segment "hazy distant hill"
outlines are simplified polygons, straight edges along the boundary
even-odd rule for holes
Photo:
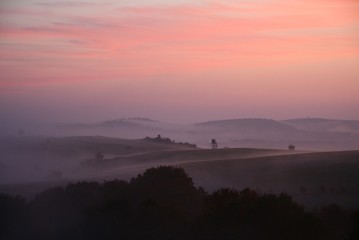
[[[300,127],[301,119],[296,120],[278,121],[267,119],[247,118],[249,119],[240,119],[222,120],[199,123],[195,125],[200,133],[204,134],[209,133],[221,142],[222,146],[239,147],[275,148],[285,148],[290,144],[294,144],[301,149],[351,149],[359,149],[359,135],[355,130],[356,128],[355,121],[337,121],[315,120],[317,125],[311,124],[312,128],[308,128]],[[342,129],[346,126],[347,131],[334,131],[334,129],[339,129],[339,125]]]
[[[146,118],[119,118],[121,119],[108,120],[97,123],[90,124],[76,123],[72,123],[60,124],[59,127],[64,128],[83,128],[81,129],[90,128],[122,128],[143,129],[152,129],[156,128],[155,124],[160,122]]]
[[[314,118],[300,118],[298,119],[292,119],[281,121],[281,122],[289,125],[298,129],[303,130],[321,132],[342,132],[359,133],[359,121],[353,120],[336,120],[332,119]]]
[[[67,123],[57,124],[53,129],[52,134],[55,135],[65,136],[84,135],[98,135],[114,137],[134,139],[142,138],[146,136],[154,136],[161,133],[163,125],[161,122],[153,120],[146,118],[121,118],[117,119],[107,120],[101,122],[93,123]]]
[[[276,148],[283,149],[287,148],[289,144],[294,144],[299,149],[324,150],[348,150],[359,149],[359,121],[351,120],[335,120],[316,118],[293,119],[280,121],[269,119],[250,118],[240,119],[228,119],[213,121],[202,122],[194,124],[180,124],[163,122],[141,117],[135,118],[122,118],[94,123],[60,124],[47,131],[43,131],[43,129],[33,130],[36,135],[55,136],[92,136],[96,135],[127,139],[142,139],[147,136],[154,137],[159,134],[166,137],[173,139],[177,142],[187,142],[195,144],[200,147],[209,148],[211,139],[215,138],[219,143],[219,147],[243,147],[266,148]],[[29,131],[24,128],[26,135]]]
[[[226,131],[230,131],[239,132],[243,134],[255,134],[259,133],[264,134],[276,134],[274,135],[285,133],[292,133],[297,132],[297,129],[291,126],[279,122],[274,120],[268,119],[246,118],[248,119],[238,119],[222,120],[197,123],[196,126],[211,128],[215,128]]]

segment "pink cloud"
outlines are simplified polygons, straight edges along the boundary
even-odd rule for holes
[[[2,80],[0,84],[10,84],[13,78],[24,79],[21,74],[11,74],[19,69],[26,69],[34,77],[41,68],[41,78],[56,81],[72,81],[68,79],[84,81],[91,79],[112,79],[124,76],[130,77],[183,73],[191,75],[215,69],[241,69],[245,67],[265,67],[325,61],[344,58],[357,59],[359,54],[358,42],[359,36],[359,18],[352,14],[353,9],[358,9],[358,2],[353,0],[287,1],[278,0],[260,4],[253,2],[239,3],[235,1],[222,3],[208,2],[198,5],[156,6],[124,8],[115,9],[107,14],[99,12],[93,16],[74,16],[61,12],[44,12],[43,10],[31,9],[0,10],[10,19],[22,14],[36,17],[49,18],[50,22],[38,23],[25,23],[20,21],[10,25],[3,23],[0,27],[0,42],[14,42],[12,48],[5,44],[0,45],[0,54],[4,57],[0,65],[0,69],[15,77]]]

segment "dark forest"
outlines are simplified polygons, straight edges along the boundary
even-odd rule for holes
[[[278,195],[262,193],[248,188],[240,191],[228,188],[222,188],[212,193],[205,192],[203,188],[194,186],[193,181],[182,168],[162,166],[155,168],[151,168],[127,182],[120,180],[106,181],[101,184],[96,182],[80,182],[68,184],[64,187],[54,187],[41,192],[32,200],[27,201],[20,196],[0,195],[0,239],[7,239],[255,239],[330,239],[359,239],[359,211],[345,210],[334,204],[310,212],[305,211],[304,207],[294,201],[291,196],[284,193]]]

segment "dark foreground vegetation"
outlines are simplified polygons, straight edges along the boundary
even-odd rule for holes
[[[102,183],[90,182],[80,182],[62,187],[51,188],[40,193],[32,200],[27,202],[23,197],[0,194],[0,239],[135,239],[267,239],[284,240],[293,239],[359,239],[359,213],[352,211],[345,211],[336,205],[330,205],[312,213],[305,212],[303,207],[293,201],[291,197],[285,194],[276,195],[268,194],[262,194],[250,189],[239,191],[231,189],[221,189],[211,194],[206,193],[202,188],[196,188],[191,179],[182,168],[168,167],[150,168],[129,182],[115,180]]]

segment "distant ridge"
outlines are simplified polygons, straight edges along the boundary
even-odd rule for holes
[[[129,118],[120,118],[119,120],[131,121],[135,121],[148,122],[159,122],[161,121],[150,119],[151,118],[141,117],[131,117]]]
[[[320,132],[350,132],[359,133],[359,121],[355,120],[339,120],[335,119],[315,118],[300,118],[296,119],[291,119],[280,121],[284,123],[301,130]]]
[[[302,118],[286,119],[281,121],[281,122],[286,121],[298,121],[315,122],[329,122],[327,121],[333,122],[331,121],[338,122],[355,122],[359,123],[359,121],[357,120],[341,119],[336,119],[320,118],[314,118],[308,117],[306,118]]]
[[[96,124],[97,125],[103,127],[118,127],[137,128],[151,128],[153,127],[149,125],[153,123],[158,123],[158,121],[153,120],[145,118],[120,118],[122,119],[117,119],[104,121],[100,123]]]
[[[236,119],[218,120],[198,123],[195,125],[200,126],[205,126],[218,127],[228,129],[247,129],[264,130],[264,129],[268,130],[289,131],[293,131],[297,130],[293,127],[288,125],[271,119],[249,118],[245,118],[241,119]]]
[[[156,136],[159,134],[184,142],[191,142],[200,147],[207,148],[210,140],[214,138],[218,140],[221,147],[244,147],[267,148],[287,148],[291,144],[295,145],[296,149],[345,150],[359,149],[359,121],[353,120],[340,120],[320,118],[303,118],[283,120],[277,120],[262,118],[250,118],[226,119],[179,125],[170,123],[157,121],[149,118],[141,117],[133,117],[129,118],[122,118],[87,124],[73,124],[58,126],[59,134],[66,135],[100,135],[133,139],[141,139],[147,136]]]
[[[155,128],[150,124],[159,123],[161,122],[147,118],[141,117],[132,117],[130,118],[121,118],[109,120],[101,121],[103,122],[85,124],[83,123],[71,123],[57,124],[62,128],[83,128],[81,129],[88,128],[100,127],[109,128],[128,128],[147,129],[151,129]]]

